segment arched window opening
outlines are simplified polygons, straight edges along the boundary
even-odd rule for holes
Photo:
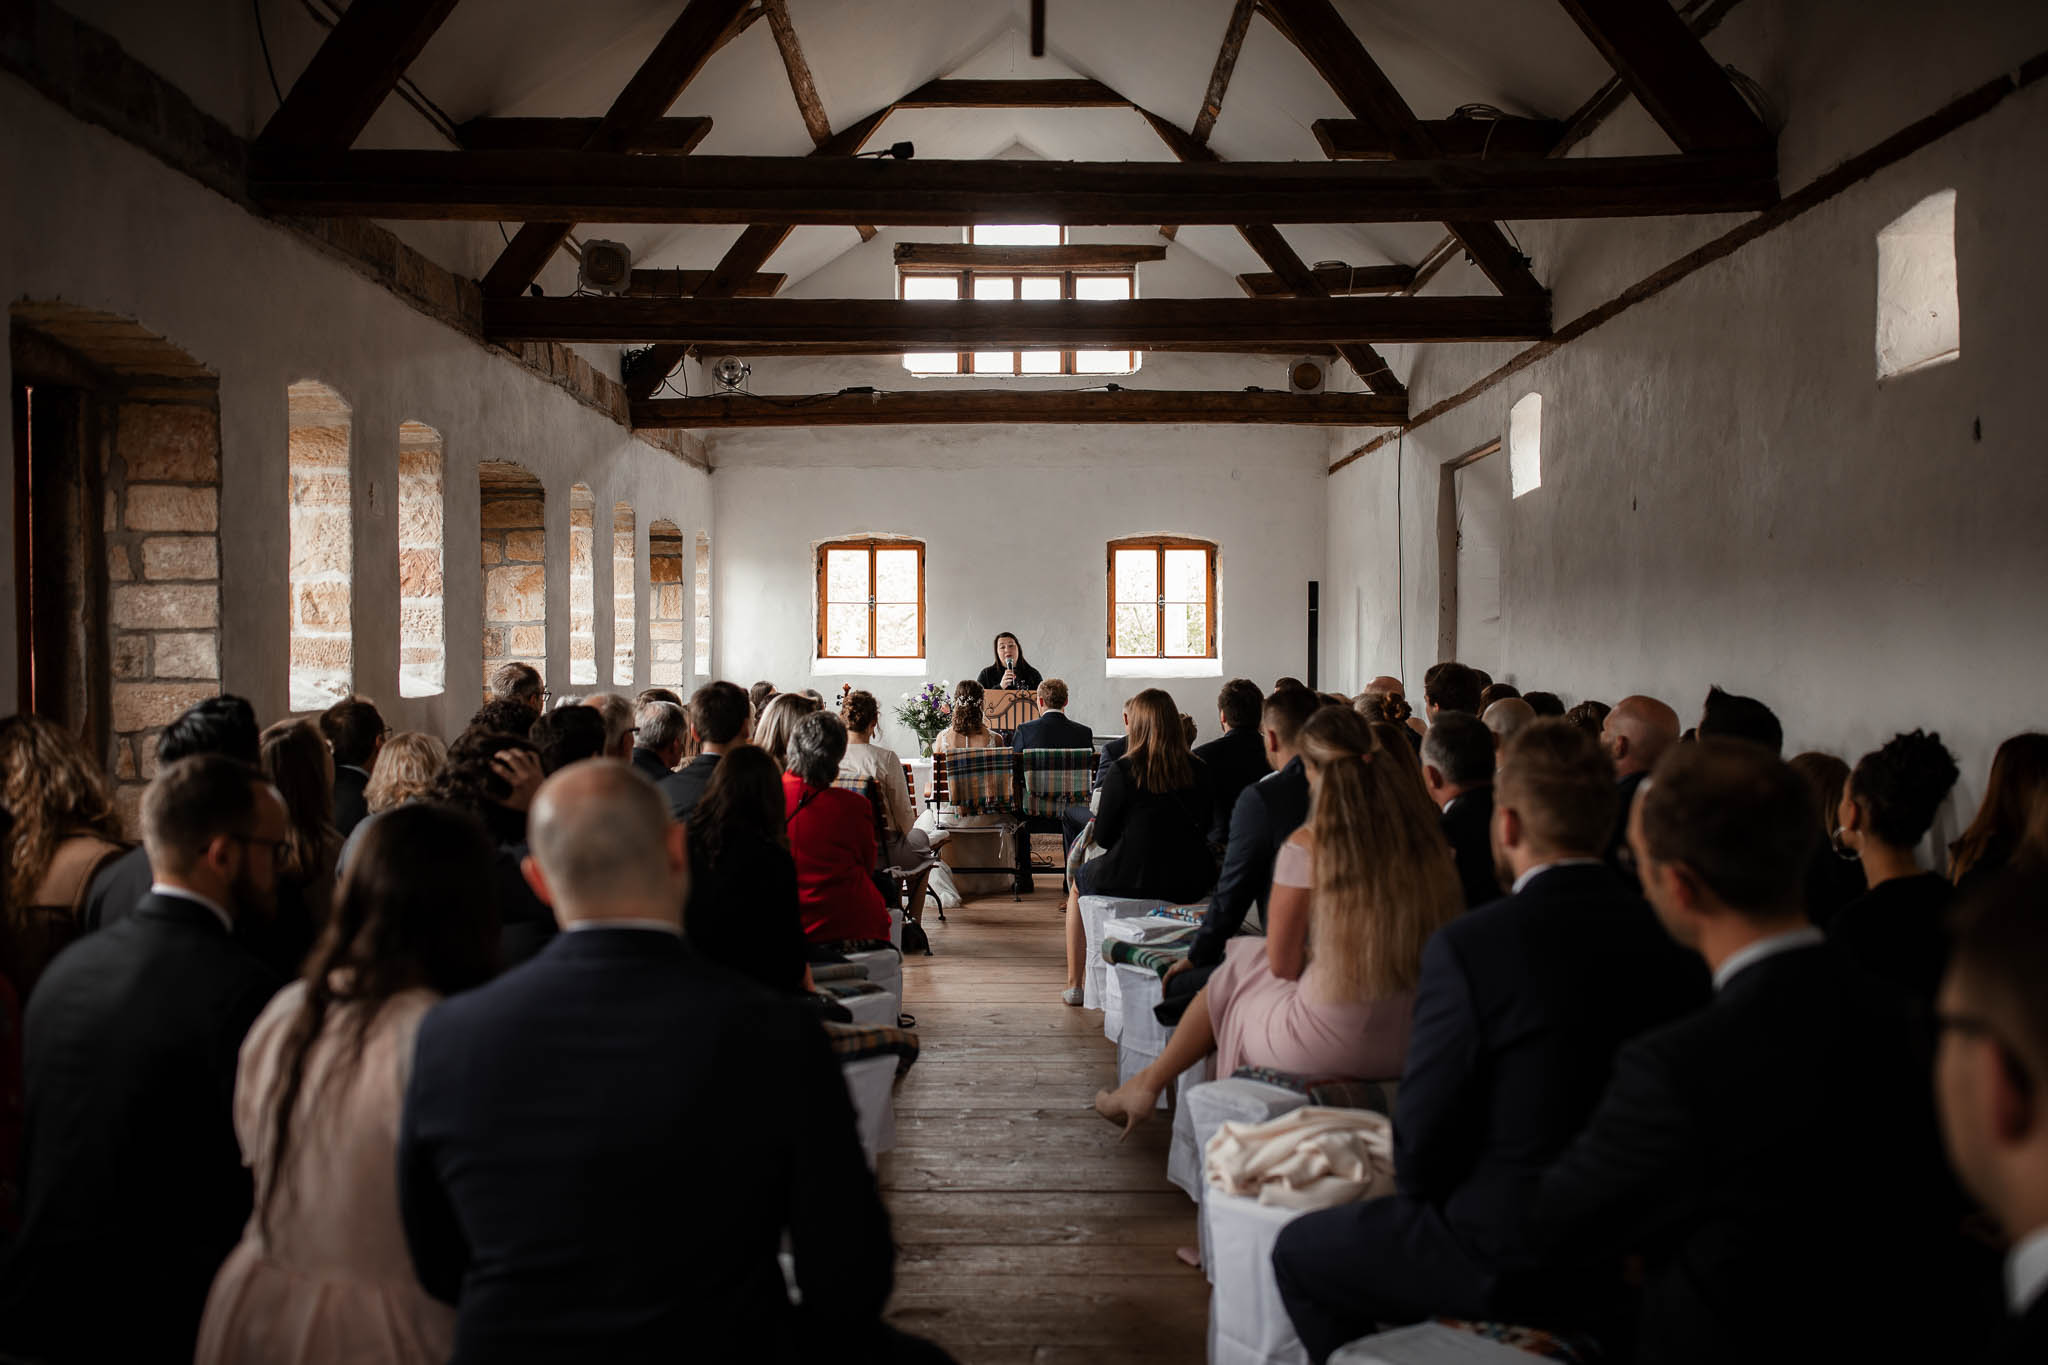
[[[594,528],[595,500],[590,488],[584,483],[572,484],[570,495],[570,681],[572,686],[589,686],[597,683],[594,625],[595,608],[594,585]]]
[[[1511,409],[1508,438],[1510,487],[1511,498],[1519,498],[1541,486],[1542,478],[1541,442],[1542,438],[1542,396],[1532,392],[1517,401]]]
[[[1880,380],[1953,361],[1960,356],[1960,329],[1955,232],[1956,191],[1947,188],[1922,200],[1878,233],[1877,375]]]
[[[700,530],[696,535],[694,574],[694,671],[700,677],[708,677],[711,671],[712,651],[711,539],[708,532]]]
[[[635,659],[637,576],[636,520],[631,503],[620,501],[614,506],[612,530],[613,576],[613,684],[620,687],[631,687],[635,679]]]
[[[445,687],[444,542],[444,465],[442,437],[432,427],[409,421],[400,423],[398,509],[400,693],[403,698],[441,695]]]
[[[316,381],[301,381],[288,388],[288,504],[290,543],[288,577],[290,607],[289,704],[294,712],[320,711],[352,695],[352,624],[351,407],[337,391]]]
[[[651,651],[650,684],[680,689],[685,685],[685,675],[683,535],[674,522],[657,519],[649,524],[649,630]]]
[[[546,676],[546,570],[544,559],[545,492],[540,480],[515,462],[485,461],[479,463],[481,547],[484,580],[482,646],[484,677],[505,662],[527,662]]]
[[[1179,659],[1216,657],[1216,546],[1209,542],[1177,537],[1137,537],[1108,543],[1109,620],[1107,633],[1109,659]]]

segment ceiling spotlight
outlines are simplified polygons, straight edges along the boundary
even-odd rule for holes
[[[870,159],[887,158],[905,160],[912,159],[915,154],[914,144],[909,141],[901,141],[884,148],[858,153],[857,157]]]
[[[717,361],[713,370],[714,381],[723,389],[729,392],[737,390],[745,381],[751,372],[751,366],[745,361],[733,356],[726,356]]]

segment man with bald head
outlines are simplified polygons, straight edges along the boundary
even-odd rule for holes
[[[1497,699],[1485,709],[1481,720],[1494,735],[1496,750],[1504,749],[1508,742],[1524,727],[1536,718],[1534,708],[1520,697]]]
[[[1681,727],[1676,711],[1661,700],[1642,695],[1629,695],[1613,706],[1604,720],[1600,736],[1601,746],[1613,762],[1619,786],[1620,802],[1617,827],[1607,849],[1607,862],[1639,890],[1639,882],[1626,854],[1629,817],[1639,787],[1664,753],[1678,742]]]
[[[702,1359],[889,1358],[903,1353],[878,1320],[891,1288],[893,1253],[887,1219],[866,1166],[845,1085],[823,1034],[801,1007],[697,956],[682,940],[681,915],[690,876],[685,836],[650,783],[624,763],[599,758],[567,766],[541,786],[530,813],[526,877],[564,929],[539,955],[483,987],[439,1004],[421,1023],[399,1138],[400,1201],[407,1241],[422,1285],[458,1310],[455,1359]],[[776,1255],[788,1234],[802,1306],[791,1306]]]

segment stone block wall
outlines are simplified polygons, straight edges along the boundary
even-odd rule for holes
[[[616,687],[631,688],[635,681],[636,583],[637,554],[635,513],[630,503],[621,501],[614,506],[612,540],[614,609],[612,682]]]
[[[400,672],[400,692],[403,697],[437,696],[445,689],[446,641],[443,595],[444,587],[443,513],[445,492],[442,438],[432,427],[408,421],[400,426],[398,507]]]
[[[484,678],[502,663],[518,660],[546,672],[544,531],[546,498],[539,479],[515,463],[487,460],[479,465],[481,554],[484,586],[482,644]]]
[[[313,380],[291,384],[288,469],[290,533],[290,706],[293,712],[319,711],[353,694],[352,615],[351,419],[349,405],[333,390]]]
[[[594,628],[595,603],[593,574],[595,501],[589,486],[579,483],[571,487],[570,526],[570,681],[573,686],[591,686],[597,682]]]
[[[220,692],[219,414],[215,389],[167,387],[133,391],[116,404],[106,471],[104,536],[107,554],[109,656],[112,666],[109,718],[110,765],[123,818],[130,835],[139,834],[138,810],[145,783],[154,775],[157,732],[190,705]]]
[[[685,617],[683,539],[681,531],[670,521],[658,520],[649,523],[649,560],[650,596],[649,629],[652,654],[650,662],[650,685],[680,688],[685,685]]]

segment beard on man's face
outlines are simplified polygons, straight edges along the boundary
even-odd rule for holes
[[[264,921],[274,917],[276,906],[275,884],[265,887],[258,882],[251,864],[246,859],[230,886],[230,904],[227,908],[238,923]]]

